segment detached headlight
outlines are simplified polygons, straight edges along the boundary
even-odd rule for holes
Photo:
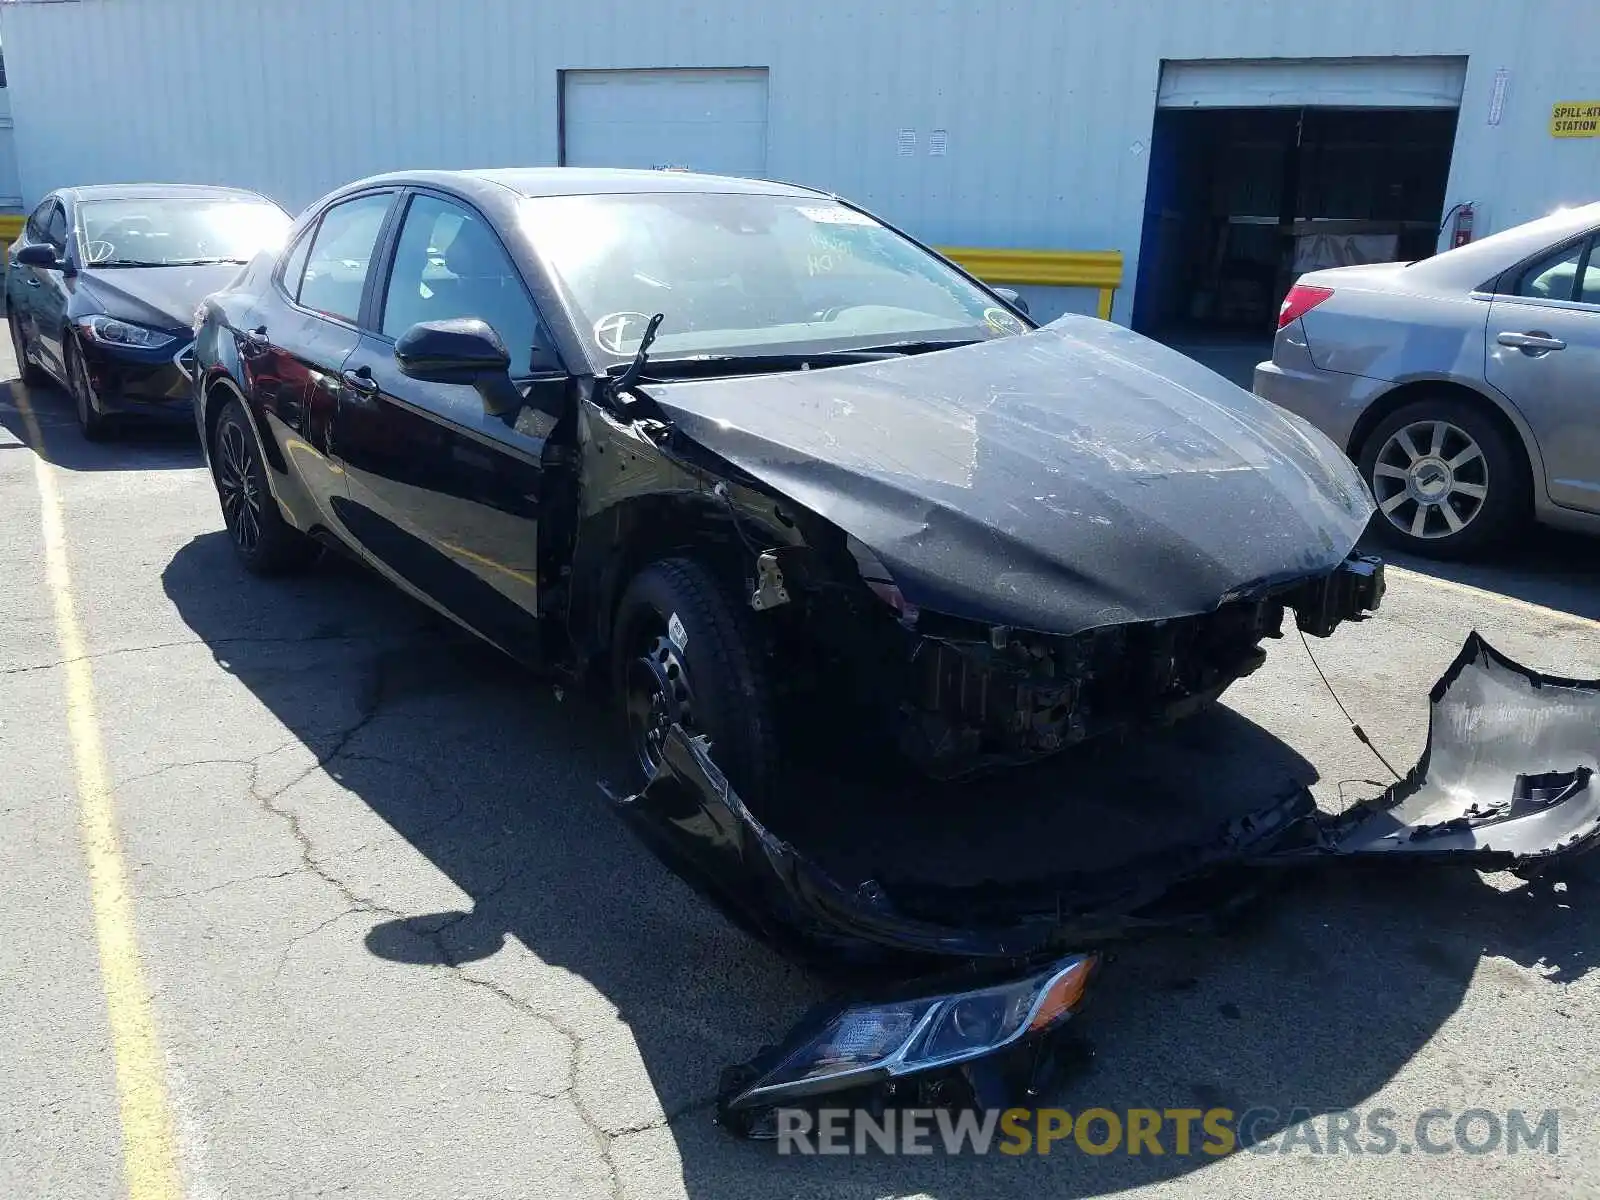
[[[178,339],[164,332],[101,315],[88,318],[79,323],[80,330],[93,341],[111,346],[156,350],[173,343]]]
[[[838,1012],[819,1030],[782,1055],[777,1064],[756,1078],[728,1103],[730,1109],[778,1104],[786,1100],[873,1083],[966,1062],[998,1051],[1033,1033],[1040,1033],[1066,1019],[1078,1006],[1097,959],[1090,954],[1059,961],[1046,971],[1014,982],[976,990],[883,1004],[850,1006]]]

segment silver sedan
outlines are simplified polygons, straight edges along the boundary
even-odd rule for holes
[[[1600,533],[1600,209],[1600,203],[1562,211],[1424,261],[1324,269],[1301,276],[1284,301],[1272,359],[1256,367],[1255,393],[1306,418],[1334,439],[1356,461],[1378,504],[1377,528],[1405,550],[1441,557],[1469,556],[1503,540],[1529,520]]]

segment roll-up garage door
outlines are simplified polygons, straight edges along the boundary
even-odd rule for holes
[[[1163,64],[1158,107],[1176,108],[1346,107],[1353,108],[1456,108],[1460,105],[1466,70],[1465,57],[1394,57],[1382,58],[1169,61]]]
[[[716,70],[571,70],[563,73],[563,161],[566,165],[644,168],[684,168],[695,171],[761,177],[766,169],[768,74],[763,68]]]

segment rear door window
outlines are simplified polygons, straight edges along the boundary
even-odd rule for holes
[[[1577,291],[1574,296],[1575,300],[1585,304],[1600,306],[1600,236],[1590,239],[1588,255]]]
[[[335,205],[325,213],[312,240],[298,294],[298,302],[306,308],[353,323],[358,319],[364,290],[379,235],[392,200],[392,192],[363,196]]]
[[[1570,301],[1574,297],[1579,271],[1584,259],[1588,242],[1561,249],[1525,269],[1519,279],[1515,291],[1517,295],[1535,299]]]

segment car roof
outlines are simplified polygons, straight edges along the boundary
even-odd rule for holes
[[[1558,209],[1547,215],[1504,230],[1414,264],[1412,268],[1419,278],[1468,290],[1481,286],[1505,270],[1528,258],[1600,226],[1600,201],[1575,207]]]
[[[449,187],[468,193],[505,189],[526,197],[676,192],[750,194],[815,198],[823,193],[797,185],[771,181],[671,170],[643,170],[565,167],[531,167],[523,168],[493,168],[451,171],[405,171],[388,173],[359,181],[340,191],[383,184],[408,184]]]
[[[130,184],[106,184],[57,188],[57,193],[72,200],[82,202],[107,199],[206,198],[243,198],[255,200],[269,199],[250,190],[213,185],[155,183],[134,183]]]

